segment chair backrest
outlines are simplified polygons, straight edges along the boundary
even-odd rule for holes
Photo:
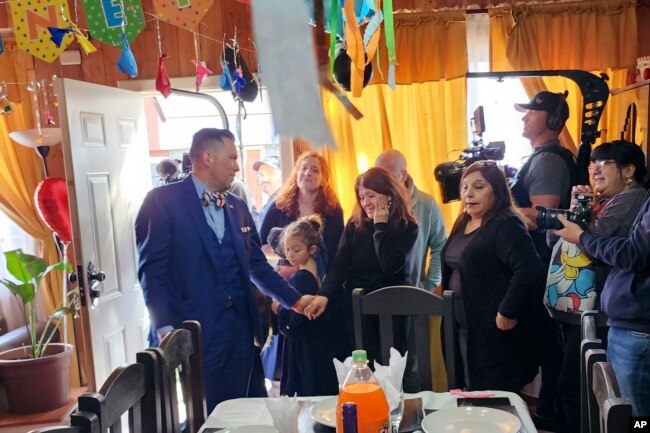
[[[70,415],[70,426],[54,426],[41,428],[32,430],[27,433],[100,433],[99,419],[94,413],[76,411]]]
[[[602,349],[590,349],[586,351],[583,363],[586,373],[587,398],[588,420],[588,429],[589,433],[600,433],[600,423],[598,405],[594,394],[591,390],[593,389],[593,365],[598,362],[606,362],[606,351]]]
[[[631,403],[629,399],[625,398],[621,398],[619,387],[613,370],[610,364],[606,362],[596,362],[593,366],[593,393],[599,412],[599,424],[601,433],[615,433],[628,431],[629,427],[629,420],[631,416]]]
[[[602,341],[596,337],[596,332],[597,326],[596,321],[597,311],[591,310],[583,312],[581,319],[581,335],[580,358],[580,405],[581,433],[590,433],[590,429],[589,402],[588,397],[591,391],[588,382],[588,378],[591,374],[591,370],[586,368],[586,354],[588,350],[594,349],[603,349]]]
[[[121,417],[128,412],[129,432],[149,433],[158,432],[160,427],[159,393],[157,393],[156,358],[148,352],[140,352],[137,356],[138,362],[122,366],[114,370],[97,393],[86,393],[78,397],[78,410],[93,413],[99,418],[100,432],[122,433]]]
[[[430,355],[427,316],[441,316],[444,333],[444,353],[449,389],[455,388],[455,361],[454,344],[455,326],[453,318],[453,295],[451,291],[445,291],[441,297],[414,286],[392,286],[383,288],[365,295],[363,289],[354,289],[352,297],[354,321],[355,343],[357,347],[363,347],[363,324],[362,315],[374,315],[379,316],[381,354],[384,364],[389,359],[390,347],[395,345],[393,331],[393,316],[410,316],[412,320],[415,345],[415,356],[418,367],[418,378],[420,390],[433,390]]]
[[[146,349],[158,357],[160,366],[162,417],[162,424],[161,433],[197,433],[207,417],[207,411],[202,354],[201,331],[199,321],[184,321],[184,329],[177,329],[172,331],[164,337],[157,348]],[[186,416],[185,427],[181,430],[176,382],[176,369],[179,370]]]

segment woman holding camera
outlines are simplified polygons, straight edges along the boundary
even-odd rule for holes
[[[494,161],[479,161],[470,165],[461,177],[460,194],[464,209],[456,221],[442,252],[442,288],[454,291],[454,314],[457,332],[456,342],[460,360],[457,371],[464,373],[465,387],[470,390],[481,389],[503,390],[517,392],[534,377],[537,371],[536,340],[533,334],[536,324],[534,318],[539,316],[544,283],[544,269],[524,224],[514,205],[503,172]]]
[[[580,368],[580,312],[600,308],[597,299],[612,267],[592,256],[579,245],[565,240],[559,240],[553,249],[552,259],[548,273],[545,303],[552,317],[559,321],[561,332],[564,355],[559,377],[558,389],[568,430],[573,433],[580,431],[580,420],[576,415],[580,410],[579,372]],[[627,236],[643,203],[646,190],[643,185],[646,172],[645,157],[639,146],[630,142],[618,140],[602,144],[591,153],[590,175],[593,187],[582,185],[573,188],[572,212],[578,207],[591,210],[588,226],[590,232],[602,235],[623,238]],[[592,198],[590,205],[579,204],[576,197],[579,193]],[[604,328],[600,328],[603,340],[606,335]],[[604,324],[604,315],[599,321]]]
[[[570,222],[563,216],[557,217],[566,227],[556,233],[567,241],[577,244],[587,253],[612,267],[603,287],[601,305],[603,310],[608,316],[608,338],[607,357],[615,372],[622,396],[631,399],[633,416],[650,416],[650,327],[650,193],[645,200],[626,238],[612,237],[586,232],[579,226]]]

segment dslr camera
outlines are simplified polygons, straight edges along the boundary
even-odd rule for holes
[[[556,218],[560,214],[564,215],[570,221],[577,224],[586,231],[592,212],[591,204],[593,199],[592,195],[580,193],[575,193],[574,198],[578,203],[574,211],[559,209],[546,208],[541,206],[537,206],[536,224],[539,229],[561,229],[565,226]]]

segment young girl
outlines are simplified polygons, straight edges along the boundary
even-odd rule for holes
[[[274,309],[277,313],[279,330],[285,336],[282,357],[281,395],[296,395],[300,396],[331,395],[338,393],[338,384],[332,360],[333,352],[329,337],[330,315],[324,314],[316,320],[310,321],[303,315],[274,303]],[[319,292],[321,284],[317,264],[322,226],[322,221],[318,215],[305,216],[289,224],[284,230],[280,241],[287,260],[299,270],[289,278],[289,283],[303,294],[315,295]]]

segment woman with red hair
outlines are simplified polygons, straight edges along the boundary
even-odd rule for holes
[[[260,229],[260,234],[262,245],[267,245],[269,234],[274,227],[282,228],[302,217],[318,213],[323,221],[323,239],[329,264],[333,261],[340,238],[343,231],[343,211],[331,183],[331,174],[326,159],[316,152],[311,151],[302,154],[297,160],[289,177],[277,195],[275,202],[271,204],[267,212],[263,217]],[[281,272],[287,278],[287,273]],[[325,269],[318,270],[322,273]]]

